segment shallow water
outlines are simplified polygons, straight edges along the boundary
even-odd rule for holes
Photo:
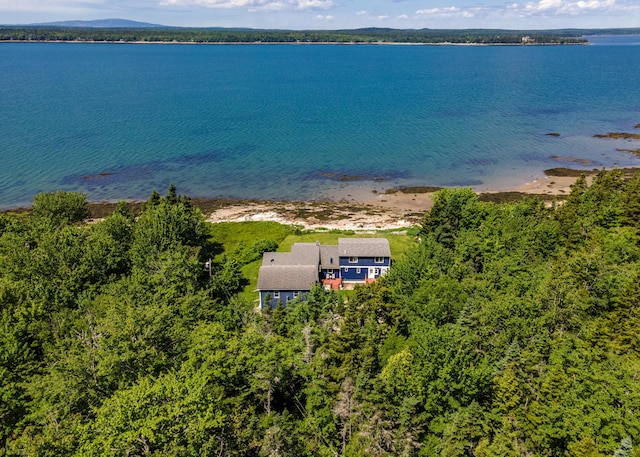
[[[322,198],[354,185],[382,189],[399,185],[449,185],[499,189],[518,185],[552,167],[640,166],[640,158],[616,148],[639,148],[640,142],[592,138],[595,133],[633,130],[640,121],[640,46],[618,46],[607,43],[591,46],[497,46],[493,47],[337,45],[173,45],[0,43],[0,208],[29,204],[36,192],[60,189],[86,191],[90,200],[145,199],[155,189],[164,192],[171,183],[190,196],[292,199]],[[588,159],[589,165],[556,161],[553,156]]]

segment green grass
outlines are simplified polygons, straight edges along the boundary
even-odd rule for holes
[[[246,301],[252,302],[258,299],[258,295],[255,291],[257,287],[257,281],[258,277],[259,269],[261,265],[261,260],[257,260],[259,261],[252,262],[246,265],[241,269],[243,276],[249,280],[249,283],[238,295]]]
[[[216,247],[216,255],[215,260],[219,260],[223,254],[231,256],[240,249],[252,246],[257,241],[267,239],[278,243],[278,252],[289,252],[294,243],[303,242],[319,242],[326,245],[337,244],[340,237],[383,237],[389,240],[392,258],[398,259],[415,243],[414,237],[418,231],[417,227],[406,230],[384,230],[371,234],[361,234],[351,231],[330,230],[316,231],[302,231],[299,227],[272,222],[247,221],[249,222],[229,222],[209,224],[210,230],[210,240]],[[249,283],[240,294],[242,298],[251,302],[257,299],[256,288],[261,259],[242,266],[242,273]]]
[[[215,245],[215,254],[214,261],[220,261],[223,255],[232,256],[243,248],[251,247],[258,240],[272,240],[280,245],[287,236],[300,230],[295,226],[266,221],[248,221],[246,222],[225,222],[208,224],[210,236],[209,240]],[[250,302],[254,301],[258,296],[254,291],[257,286],[257,280],[261,259],[243,266],[241,270],[244,277],[248,279],[249,283],[240,294],[240,297]]]
[[[225,253],[230,256],[241,248],[251,246],[257,241],[262,240],[272,240],[279,244],[290,234],[298,230],[295,226],[285,225],[275,222],[263,221],[249,221],[245,222],[225,222],[209,224],[210,232],[210,240],[216,247],[216,256],[215,260],[219,260],[221,255]]]

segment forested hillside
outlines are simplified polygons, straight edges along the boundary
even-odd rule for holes
[[[122,205],[108,218],[88,225],[84,196],[60,192],[36,196],[30,215],[0,214],[0,455],[58,456],[129,455],[182,456],[640,456],[640,172],[626,182],[619,171],[601,172],[590,186],[580,177],[565,203],[551,209],[535,199],[506,204],[484,203],[468,188],[437,192],[433,209],[426,215],[414,247],[394,263],[389,276],[375,285],[358,288],[347,300],[319,288],[312,291],[309,300],[261,314],[239,297],[241,260],[223,255],[210,273],[202,267],[216,245],[200,212],[172,188],[166,197],[153,194],[137,218]]]
[[[58,27],[42,25],[44,26],[0,26],[0,41],[69,41],[92,42],[182,42],[205,43],[319,43],[323,42],[340,43],[431,43],[522,44],[523,35],[528,37],[527,43],[585,44],[586,40],[582,36],[591,32],[596,34],[607,33],[619,34],[624,33],[632,34],[637,33],[639,29],[583,30],[574,29],[552,30],[529,30],[451,29],[444,30],[432,29],[410,30],[379,28],[356,29],[350,30],[309,30],[305,31],[249,29],[185,28],[103,28],[81,27]]]

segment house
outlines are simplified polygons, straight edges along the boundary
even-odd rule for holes
[[[274,308],[279,301],[285,304],[294,299],[304,299],[314,285],[320,283],[327,289],[349,288],[358,283],[369,283],[386,274],[390,266],[390,248],[387,238],[339,238],[338,245],[322,245],[318,242],[314,243],[295,243],[289,253],[275,252],[265,252],[259,272],[258,287],[261,308],[268,306]]]
[[[285,304],[292,299],[301,298],[310,291],[314,284],[318,282],[318,269],[320,248],[319,243],[297,243],[292,246],[292,250],[288,253],[274,252],[265,252],[259,272],[258,281],[258,290],[260,294],[260,309],[268,305],[274,308],[279,301]]]
[[[338,246],[339,262],[341,270],[341,276],[343,283],[371,282],[387,272],[390,266],[390,247],[387,239],[383,238],[375,238],[371,239],[363,238],[340,238]]]

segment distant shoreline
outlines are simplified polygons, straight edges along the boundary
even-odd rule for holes
[[[372,45],[407,46],[469,46],[473,47],[502,46],[570,46],[577,45],[581,46],[590,45],[590,42],[581,42],[561,43],[551,42],[529,43],[483,43],[471,42],[467,43],[447,42],[394,42],[380,41],[370,42],[356,41],[348,42],[328,41],[316,42],[304,41],[292,42],[288,41],[266,42],[262,41],[248,42],[233,42],[229,41],[207,42],[181,41],[119,41],[75,40],[0,40],[0,44],[5,43],[47,43],[70,44],[103,44],[126,45],[244,45],[289,45],[293,46],[302,45],[340,45],[349,46]]]
[[[447,45],[537,45],[560,44],[584,44],[588,41],[583,36],[604,33],[622,33],[626,29],[571,29],[537,30],[475,29],[412,29],[370,28],[334,30],[285,30],[165,27],[91,26],[34,24],[32,25],[0,26],[0,41],[27,42],[50,42],[137,43],[153,44],[157,43],[194,44],[358,44]]]

